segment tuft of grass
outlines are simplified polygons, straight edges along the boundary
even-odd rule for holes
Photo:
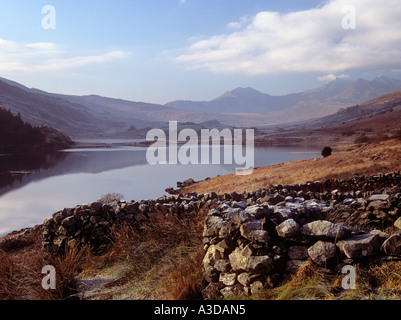
[[[47,254],[41,247],[40,229],[26,236],[26,239],[18,242],[18,250],[13,246],[8,247],[9,251],[4,250],[0,250],[0,300],[64,300],[73,298],[76,291],[76,286],[75,277],[84,263],[88,262],[88,250],[74,247],[67,247],[64,257],[53,257]],[[41,273],[43,266],[51,265],[55,267],[56,273],[56,290],[45,290],[42,286],[42,281],[45,275]],[[23,241],[26,245],[22,246]]]
[[[173,267],[169,270],[163,282],[168,289],[164,297],[168,300],[199,300],[203,299],[201,292],[202,286],[202,280],[203,274],[201,266],[200,268],[204,255],[204,251],[201,246],[199,249],[190,253],[186,256],[184,256],[179,261],[174,263]]]
[[[92,260],[91,265],[83,270],[81,276],[85,277],[96,276],[104,276],[106,270],[119,270],[119,274],[110,275],[114,280],[107,284],[105,288],[98,293],[95,299],[151,299],[174,300],[201,299],[201,291],[202,272],[200,267],[203,259],[202,239],[203,223],[206,211],[195,211],[190,215],[185,216],[167,215],[157,215],[138,229],[128,225],[116,227],[112,232],[111,236],[113,244],[105,254]]]
[[[331,286],[328,284],[324,274],[318,271],[311,261],[306,264],[297,271],[297,272],[288,282],[281,286],[276,290],[272,289],[275,294],[274,300],[326,300],[335,298],[329,290]]]

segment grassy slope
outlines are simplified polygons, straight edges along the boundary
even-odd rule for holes
[[[396,140],[389,140],[379,143],[359,146],[357,145],[351,146],[345,151],[334,152],[331,157],[303,160],[260,168],[255,169],[253,173],[248,176],[238,176],[234,174],[226,175],[203,181],[182,189],[180,193],[186,193],[193,192],[204,193],[213,191],[219,194],[225,193],[250,191],[276,184],[294,184],[327,179],[330,178],[346,178],[356,175],[367,175],[401,170],[401,143]]]

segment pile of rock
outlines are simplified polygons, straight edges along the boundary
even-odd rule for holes
[[[220,204],[217,208],[210,210],[205,220],[203,238],[206,253],[203,262],[205,287],[202,293],[207,300],[238,294],[251,294],[263,287],[274,286],[287,276],[306,264],[308,260],[321,267],[338,272],[345,265],[368,260],[377,261],[401,256],[401,231],[397,231],[391,236],[379,230],[364,231],[346,226],[346,221],[334,223],[328,220],[350,211],[353,215],[368,216],[374,215],[377,219],[388,221],[401,228],[401,219],[397,218],[400,199],[399,187],[394,187],[386,193],[375,194],[358,192],[344,193],[334,190],[328,194],[324,193],[314,194],[314,199],[305,199],[302,192],[289,189],[282,189],[273,195],[268,193],[262,198],[268,201],[256,203],[227,201]]]
[[[171,196],[169,197],[163,197],[156,200],[128,201],[129,202],[121,201],[114,204],[105,204],[101,202],[96,202],[86,205],[79,205],[73,208],[66,208],[53,214],[51,219],[47,219],[43,224],[43,237],[42,246],[55,255],[63,252],[65,248],[66,243],[72,243],[88,245],[96,252],[100,252],[106,248],[111,244],[111,228],[125,223],[140,228],[142,223],[159,214],[167,215],[171,214],[176,215],[181,215],[193,212],[200,203],[196,197],[196,204],[191,197],[185,198]]]

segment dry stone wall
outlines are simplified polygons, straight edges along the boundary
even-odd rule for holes
[[[205,254],[202,264],[204,283],[203,294],[206,299],[213,299],[239,293],[252,294],[260,288],[277,286],[285,277],[294,272],[309,261],[319,266],[337,271],[344,265],[360,261],[380,261],[401,256],[401,222],[401,176],[400,172],[364,177],[356,177],[346,180],[333,179],[293,185],[276,185],[250,192],[223,194],[219,195],[214,192],[202,194],[193,193],[182,195],[165,196],[155,199],[107,204],[99,202],[62,209],[43,223],[43,246],[54,255],[62,253],[67,243],[85,244],[100,252],[112,244],[110,235],[112,228],[127,223],[139,228],[144,222],[159,215],[174,215],[181,217],[191,215],[196,210],[208,211],[204,223],[203,242]]]
[[[203,261],[204,283],[203,295],[205,299],[225,298],[238,294],[252,294],[262,288],[274,287],[309,261],[318,266],[334,272],[341,272],[342,267],[349,264],[371,262],[378,263],[401,258],[401,221],[399,209],[401,208],[401,191],[398,185],[399,172],[386,175],[379,175],[365,179],[356,178],[346,181],[341,185],[336,181],[335,187],[347,191],[349,185],[355,183],[371,191],[354,190],[342,192],[338,189],[304,193],[302,189],[307,185],[285,186],[271,189],[255,203],[249,201],[222,203],[215,209],[210,210],[205,220],[203,238],[205,253]],[[323,187],[325,183],[316,182],[308,185],[319,188]],[[373,189],[385,183],[386,188]],[[385,228],[392,233],[384,233]],[[275,190],[275,194],[268,193]]]

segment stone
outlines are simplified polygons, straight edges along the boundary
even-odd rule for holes
[[[229,259],[232,269],[235,271],[243,270],[246,271],[250,257],[253,253],[249,246],[246,246],[243,250],[238,247],[229,255]]]
[[[398,231],[397,231],[393,234],[382,244],[381,249],[385,254],[392,256],[401,256],[401,230],[400,230]]]
[[[103,204],[102,202],[98,201],[96,202],[94,202],[89,205],[90,210],[96,212],[97,212],[101,211]]]
[[[304,260],[308,258],[308,247],[302,246],[291,246],[288,251],[288,257],[293,260]]]
[[[269,210],[266,210],[264,206],[256,205],[252,205],[254,206],[247,207],[245,210],[246,213],[254,215],[256,219],[259,219],[264,218],[264,217],[268,211]]]
[[[318,220],[304,225],[301,229],[301,233],[307,236],[322,237],[334,239],[343,239],[349,237],[351,234],[351,230],[347,227],[343,226],[324,220]]]
[[[255,217],[251,214],[248,212],[244,210],[240,210],[233,216],[233,220],[235,223],[242,224],[249,221],[254,220]]]
[[[220,290],[222,290],[224,288],[224,284],[223,284],[219,282],[214,282],[216,283],[209,283],[209,284],[206,288],[202,290],[202,296],[207,300],[213,300],[217,299],[221,297]]]
[[[394,223],[394,227],[399,228],[397,229],[401,229],[401,217],[399,217]]]
[[[237,278],[237,274],[235,273],[231,273],[223,274],[224,273],[220,274],[219,281],[223,283],[224,285],[229,286],[233,286],[236,282]]]
[[[300,227],[298,223],[294,220],[292,219],[288,219],[277,226],[276,225],[276,230],[279,237],[285,238],[292,237],[298,235],[300,231]]]
[[[213,237],[218,236],[219,232],[222,227],[227,225],[228,223],[225,221],[220,217],[212,215],[209,215],[205,218],[203,236],[206,237]]]
[[[264,288],[264,285],[262,281],[261,280],[257,280],[255,281],[250,285],[251,293],[252,294],[256,294],[256,293]]]
[[[215,262],[214,267],[217,271],[224,273],[226,273],[230,271],[231,267],[230,263],[228,259],[220,259]]]
[[[203,266],[205,270],[210,266],[214,266],[215,262],[218,260],[222,259],[222,256],[220,251],[218,250],[217,249],[215,245],[211,245],[208,249],[204,257],[203,262]]]
[[[389,207],[389,203],[386,201],[377,200],[375,201],[370,202],[366,210],[372,210],[370,211],[377,210],[384,210],[388,208]]]
[[[232,252],[235,246],[234,244],[229,241],[225,239],[215,245],[215,248],[220,251],[223,256],[228,256],[228,254]]]
[[[271,204],[275,204],[274,205],[284,201],[285,199],[285,197],[278,193],[275,193],[273,197],[270,197],[268,202]]]
[[[241,235],[246,239],[253,242],[258,242],[262,243],[267,244],[270,239],[269,233],[263,229],[264,220],[256,220],[248,222],[247,222],[241,225],[240,230]]]
[[[336,246],[334,243],[328,242],[319,241],[309,248],[308,249],[308,254],[312,260],[314,262],[319,265],[324,266],[331,262],[332,259],[335,258],[336,254]]]
[[[358,258],[370,256],[377,254],[380,250],[381,243],[382,243],[378,234],[366,233],[368,234],[360,234],[354,235],[347,239],[337,242],[337,245],[342,253],[344,253],[347,258]]]
[[[291,218],[292,213],[292,209],[290,208],[284,207],[280,207],[276,206],[274,209],[274,215],[278,220],[280,223],[286,220]]]
[[[204,272],[203,275],[203,279],[208,282],[217,282],[219,281],[219,277],[220,273],[219,272],[216,268],[212,267],[208,267]]]
[[[70,216],[70,217],[65,218],[61,223],[62,226],[66,228],[68,228],[73,227],[76,222],[75,218],[74,216]]]
[[[228,286],[220,290],[220,292],[226,300],[227,299],[231,299],[232,297],[241,293],[241,291],[239,287],[234,285],[235,286]]]
[[[268,256],[250,256],[248,260],[248,265],[247,263],[246,271],[253,273],[268,273],[273,267],[273,260]]]
[[[382,243],[388,238],[389,238],[390,235],[386,233],[379,230],[373,230],[369,232],[369,233],[373,234],[377,234],[379,237]]]
[[[222,212],[223,214],[223,218],[226,219],[230,219],[239,213],[243,211],[242,209],[238,208],[233,208],[229,207],[225,209],[224,208]],[[249,213],[247,213],[248,215],[249,217]]]
[[[371,201],[387,201],[389,199],[390,195],[386,194],[374,194],[376,195],[372,195],[366,200]]]
[[[245,209],[246,207],[246,203],[242,201],[240,202],[234,201],[232,205],[233,208],[238,208]]]
[[[242,272],[244,273],[240,273],[237,277],[238,282],[244,286],[245,287],[249,286],[253,280],[257,278],[259,276],[256,274],[249,273],[245,272]]]
[[[243,235],[244,238],[250,241],[263,244],[266,245],[269,243],[270,237],[268,231],[262,230],[253,230],[249,232],[245,232]]]

